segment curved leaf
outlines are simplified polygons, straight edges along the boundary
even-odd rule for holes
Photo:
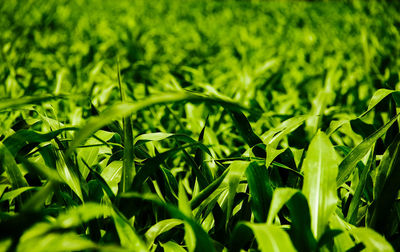
[[[393,125],[400,116],[400,112],[387,123],[367,138],[353,149],[350,152],[342,161],[339,166],[339,172],[337,178],[337,185],[338,187],[342,185],[355,168],[357,163],[366,155],[373,145],[380,137],[384,135],[389,128]]]
[[[154,242],[157,237],[158,236],[163,233],[168,231],[175,227],[180,225],[183,224],[183,220],[177,219],[165,219],[167,220],[162,220],[156,223],[156,224],[149,228],[145,234],[146,239],[148,244],[151,246]]]
[[[87,122],[76,134],[67,151],[67,156],[77,147],[95,132],[104,126],[105,126],[117,119],[127,116],[147,107],[159,104],[184,101],[189,102],[205,102],[218,104],[229,108],[238,110],[243,108],[237,104],[231,101],[206,96],[187,92],[181,93],[176,93],[154,96],[138,102],[132,103],[121,103],[113,106],[99,116],[91,117]]]
[[[362,117],[372,110],[377,104],[389,95],[395,92],[396,92],[396,90],[382,89],[378,89],[374,94],[369,103],[367,111],[366,111],[359,117]]]
[[[164,250],[164,252],[186,252],[186,250],[176,243],[171,241],[167,241],[169,242],[159,244],[161,245],[161,246]]]
[[[291,199],[293,195],[300,191],[299,190],[291,188],[277,188],[273,193],[271,204],[269,209],[268,216],[266,223],[269,224],[273,224],[273,222],[275,218],[283,206]]]

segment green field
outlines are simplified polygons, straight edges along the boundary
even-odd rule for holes
[[[380,1],[324,1],[120,0],[1,0],[0,9],[0,251],[167,251],[266,251],[400,251],[400,3]]]

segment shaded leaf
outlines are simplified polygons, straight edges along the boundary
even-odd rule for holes
[[[215,180],[208,186],[198,194],[190,201],[191,207],[193,209],[197,208],[197,207],[219,187],[224,180],[229,171],[229,168],[225,170],[224,173]]]
[[[0,198],[0,202],[7,201],[12,201],[14,199],[18,196],[27,191],[35,190],[39,188],[36,187],[20,187],[20,188],[4,193]]]
[[[388,233],[387,227],[392,221],[389,217],[390,215],[388,214],[393,206],[397,198],[397,195],[400,189],[400,183],[399,185],[400,177],[400,135],[399,133],[393,142],[393,144],[397,147],[393,148],[389,148],[391,152],[390,161],[386,162],[385,161],[385,165],[389,165],[389,168],[382,168],[388,171],[388,174],[380,193],[377,196],[375,200],[375,207],[373,211],[372,216],[369,222],[369,226],[379,232],[383,234]]]
[[[361,201],[362,194],[364,191],[369,173],[372,168],[372,165],[375,159],[374,158],[374,148],[373,146],[367,163],[367,164],[363,169],[355,192],[350,204],[346,220],[351,224],[355,225],[356,224],[358,212]]]
[[[272,199],[273,190],[270,184],[267,170],[265,166],[260,166],[255,162],[251,162],[245,171],[250,191],[250,197],[251,205],[256,222],[266,222],[267,218],[268,209],[270,208],[270,204]]]
[[[290,229],[290,236],[294,246],[295,246],[298,251],[315,251],[317,242],[313,235],[311,228],[311,224],[310,211],[307,200],[301,192],[296,192],[287,203],[287,206],[289,210],[292,223]]]
[[[231,111],[231,114],[233,121],[237,128],[240,134],[244,140],[250,147],[250,148],[254,147],[253,151],[256,157],[265,157],[265,152],[263,149],[255,145],[262,143],[262,141],[254,132],[248,120],[244,114],[242,112],[238,111]]]
[[[4,170],[5,171],[11,183],[13,189],[23,188],[25,187],[29,187],[29,186],[26,180],[17,164],[16,164],[15,160],[7,148],[2,144],[4,143],[0,143],[0,172],[1,174]],[[27,197],[29,197],[30,195],[29,191]],[[22,203],[22,200],[20,200],[20,203]]]
[[[170,204],[165,203],[159,199],[159,198],[152,194],[141,194],[133,192],[122,194],[121,197],[128,198],[136,198],[151,202],[161,207],[166,209],[171,215],[174,218],[183,220],[190,225],[196,238],[196,245],[195,252],[206,251],[213,252],[215,250],[208,235],[199,224],[189,217],[184,214],[176,207]]]
[[[292,198],[294,194],[295,194],[300,191],[299,190],[291,188],[277,188],[273,193],[273,195],[268,214],[268,217],[266,223],[269,224],[273,224],[273,222],[275,218],[283,206]]]
[[[339,172],[337,178],[337,186],[341,186],[345,182],[348,177],[353,171],[360,160],[366,155],[373,145],[380,137],[386,133],[386,132],[400,116],[400,113],[399,113],[387,123],[380,128],[353,149],[351,151],[342,161],[339,166]]]

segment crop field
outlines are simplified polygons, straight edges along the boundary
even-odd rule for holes
[[[0,251],[36,252],[43,251],[149,251],[154,252],[285,251],[400,251],[400,1],[355,1],[147,0],[0,0]]]

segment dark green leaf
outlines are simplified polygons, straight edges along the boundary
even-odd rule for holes
[[[250,191],[250,195],[251,205],[256,222],[266,222],[267,218],[268,209],[270,208],[270,202],[271,204],[273,190],[270,184],[267,169],[265,166],[260,166],[255,162],[251,162],[246,171],[246,175]]]

